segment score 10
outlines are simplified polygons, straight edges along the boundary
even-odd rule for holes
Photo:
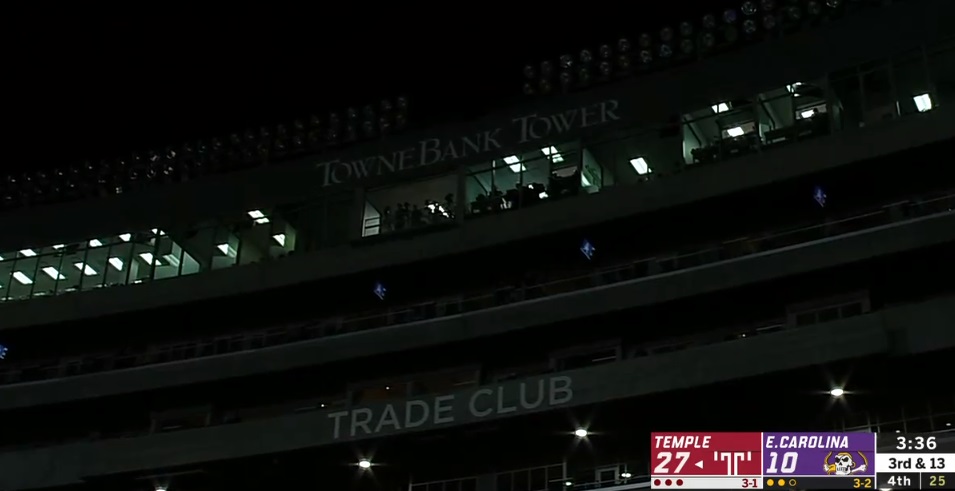
[[[767,453],[767,461],[764,474],[792,474],[796,471],[799,457],[799,452],[784,452],[780,457],[779,452],[771,451]]]

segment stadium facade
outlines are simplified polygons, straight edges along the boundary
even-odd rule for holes
[[[5,212],[0,248],[0,343],[7,349],[0,365],[0,489],[239,489],[317,486],[364,489],[539,491],[556,487],[646,487],[648,431],[866,428],[877,431],[948,431],[955,420],[955,392],[946,362],[953,354],[955,194],[950,162],[955,143],[955,4],[928,0],[890,4],[690,63],[515,108],[479,121],[422,130],[293,161],[102,198]],[[837,385],[849,393],[836,402],[824,392]]]

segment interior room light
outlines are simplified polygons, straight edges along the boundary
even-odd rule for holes
[[[522,164],[517,156],[512,155],[503,158],[504,162],[509,165],[509,168],[515,173],[526,171],[526,167]]]
[[[26,257],[33,257],[37,255],[36,252],[31,249],[24,249],[19,251],[21,255],[25,256]]]
[[[23,285],[29,285],[33,283],[32,279],[31,279],[23,273],[19,271],[13,272],[13,278]]]
[[[167,234],[162,230],[155,228],[154,228],[150,230],[154,235],[163,236]]]
[[[830,390],[829,393],[832,397],[839,398],[837,397],[842,397],[845,393],[844,389],[837,387]]]
[[[282,233],[280,233],[272,236],[272,237],[279,245],[284,247],[286,243],[286,235]]]
[[[719,103],[712,106],[711,107],[712,111],[717,114],[721,113],[726,112],[729,110],[729,104],[725,102],[721,103]]]
[[[574,433],[578,438],[584,438],[588,436],[588,432],[586,429],[582,428],[577,428]]]
[[[929,94],[925,93],[913,97],[913,101],[915,102],[917,110],[920,112],[927,112],[933,108],[933,103]]]
[[[364,469],[368,469],[371,467],[371,463],[369,460],[365,459],[361,459],[358,463],[359,468]]]
[[[632,476],[631,472],[625,471],[621,473],[620,477],[624,479],[630,479]]]
[[[794,82],[796,83],[788,84],[786,87],[787,91],[792,94],[795,96],[793,97],[799,97],[800,94],[798,92],[799,88],[803,85],[805,85],[801,82]]]
[[[247,213],[253,219],[254,223],[259,224],[265,224],[269,223],[269,219],[265,215],[264,213],[259,210],[252,210]]]
[[[652,172],[652,171],[645,159],[643,157],[639,157],[630,160],[630,163],[634,170],[640,175],[644,175]]]
[[[228,243],[217,244],[217,249],[221,251],[225,255],[230,256],[235,256],[236,252]]]
[[[74,265],[77,269],[82,271],[84,275],[89,276],[94,276],[98,273],[90,266],[81,262],[74,263]]]
[[[103,244],[100,240],[96,239],[91,239],[88,243],[90,247],[101,247]]]
[[[139,254],[139,256],[142,260],[148,264],[152,265],[156,262],[152,253],[146,252]]]
[[[58,250],[63,248],[66,246],[63,244],[59,244],[51,246],[53,249]]]
[[[563,162],[564,160],[562,156],[554,146],[548,146],[550,147],[545,147],[541,149],[542,153],[546,156],[550,158],[552,162],[557,163]]]
[[[592,185],[592,184],[589,180],[584,173],[581,173],[581,186],[584,187],[588,187]]]
[[[743,128],[738,126],[736,127],[728,128],[726,131],[728,136],[733,137],[733,138],[742,136],[745,132]]]
[[[0,261],[3,261],[4,260],[2,256],[0,256]]]
[[[54,267],[49,266],[42,268],[42,271],[50,277],[55,280],[62,280],[66,278]]]
[[[129,242],[131,239],[132,235],[128,233],[125,233],[118,236],[123,242]]]
[[[113,266],[116,270],[121,271],[123,270],[124,263],[123,262],[120,258],[116,257],[112,257],[108,259],[108,263]]]
[[[808,109],[810,110],[805,110],[800,113],[801,118],[804,119],[809,119],[815,115],[816,111],[813,109]]]

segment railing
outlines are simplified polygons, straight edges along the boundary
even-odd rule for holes
[[[411,305],[387,311],[332,318],[321,321],[235,334],[225,338],[186,341],[155,347],[143,352],[122,354],[102,353],[84,357],[23,364],[0,372],[0,384],[21,383],[171,362],[207,356],[238,352],[437,318],[492,308],[517,302],[535,299],[638,279],[729,260],[919,217],[952,210],[955,205],[955,194],[947,192],[940,196],[918,198],[816,225],[785,230],[753,239],[734,240],[681,255],[659,256],[627,262],[579,276],[567,277],[536,285],[503,289],[469,297],[463,295]]]

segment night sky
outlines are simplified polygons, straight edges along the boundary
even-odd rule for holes
[[[310,4],[287,10],[226,7],[221,11],[56,11],[10,12],[3,24],[5,149],[7,160],[1,173],[56,166],[87,159],[113,158],[194,138],[210,137],[357,105],[404,93],[412,100],[412,122],[476,115],[521,97],[522,65],[626,37],[633,39],[642,31],[656,32],[663,26],[685,19],[697,21],[708,8],[718,13],[727,2],[688,0],[680,2],[636,2],[605,7],[589,3],[558,6],[549,11],[513,4],[448,4],[402,12],[394,6],[334,7]]]

